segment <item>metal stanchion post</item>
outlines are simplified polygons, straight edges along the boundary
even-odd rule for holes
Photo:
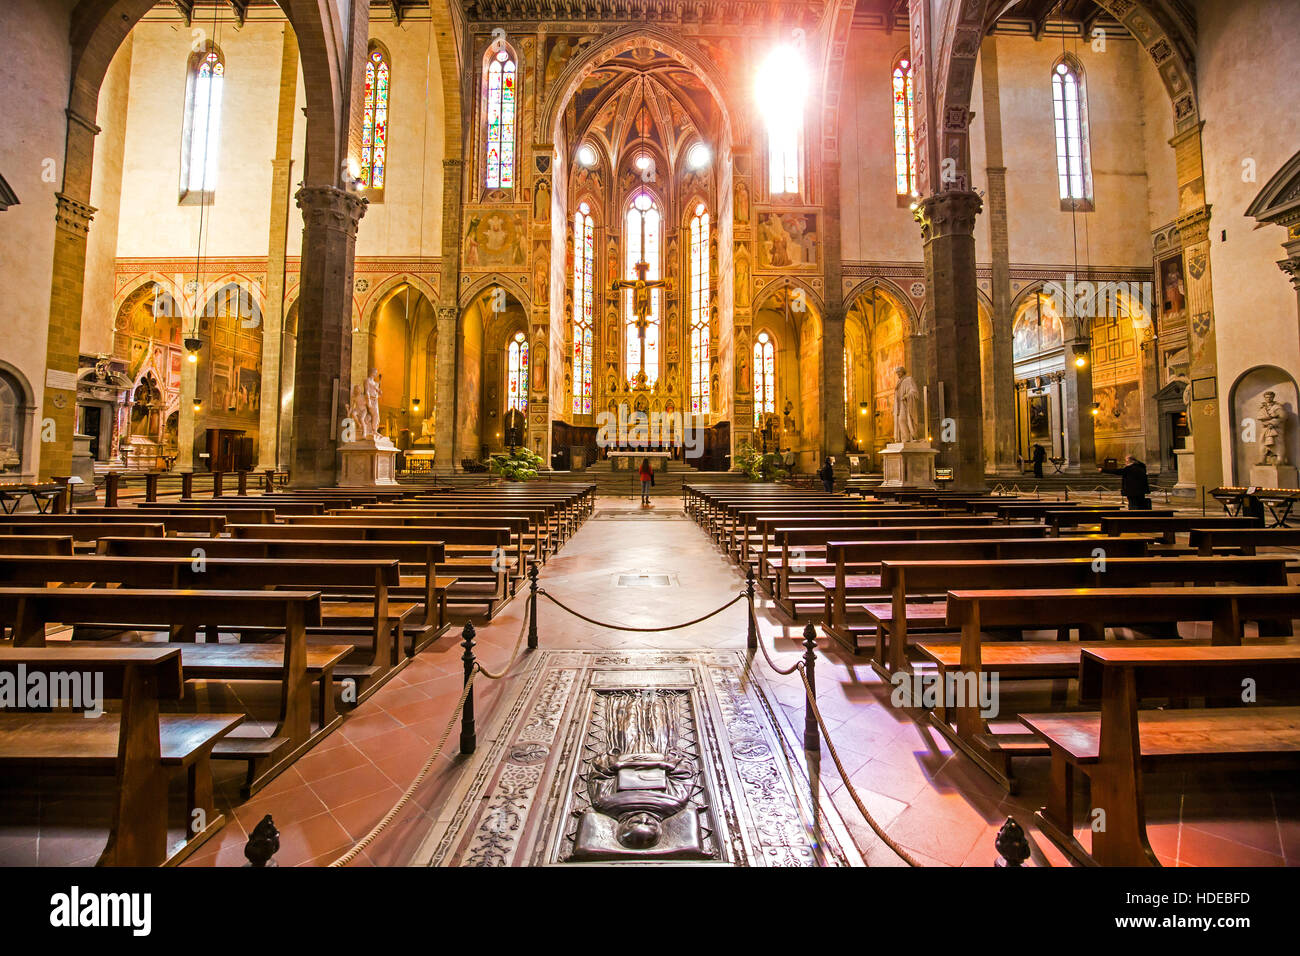
[[[536,561],[532,561],[528,570],[530,592],[528,612],[529,617],[527,645],[529,649],[536,649],[538,645],[537,618],[539,577],[539,569]]]
[[[806,689],[808,696],[805,709],[804,748],[809,752],[820,753],[820,741],[818,727],[813,707],[816,691],[815,673],[816,631],[815,627],[810,621],[804,628],[804,670],[808,685]]]
[[[471,686],[463,705],[460,741],[460,753],[465,754],[475,753],[476,743],[473,691]],[[475,670],[474,644],[475,629],[472,623],[467,621],[462,631],[462,644],[464,651],[462,658],[464,681],[469,682]]]
[[[758,631],[754,605],[755,591],[754,569],[748,563],[748,555],[746,555],[746,593],[748,605],[748,615],[747,648],[755,651],[758,647]]]

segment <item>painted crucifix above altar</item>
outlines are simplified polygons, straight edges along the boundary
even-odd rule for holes
[[[612,291],[617,292],[630,289],[632,293],[632,310],[633,322],[639,342],[639,368],[633,379],[634,387],[639,389],[647,387],[646,356],[646,338],[653,308],[652,291],[661,288],[671,292],[671,279],[648,279],[649,264],[643,260],[635,264],[636,278],[632,280],[614,280],[611,284]]]

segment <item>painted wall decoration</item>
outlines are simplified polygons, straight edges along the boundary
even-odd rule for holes
[[[820,240],[818,229],[818,214],[809,212],[781,212],[769,211],[760,214],[757,226],[758,270],[814,270],[818,267]]]
[[[526,265],[527,258],[526,237],[526,209],[517,206],[468,207],[465,213],[466,228],[462,261],[463,268],[468,271],[491,271],[504,268],[517,269]]]
[[[1181,255],[1175,255],[1162,260],[1159,265],[1160,293],[1160,320],[1162,326],[1168,323],[1183,323],[1186,318],[1186,291],[1183,270],[1183,263]]]
[[[1013,356],[1017,360],[1059,348],[1063,345],[1063,328],[1060,317],[1052,306],[1050,297],[1039,294],[1036,302],[1032,297],[1022,304],[1013,323]]]
[[[1093,400],[1098,403],[1098,413],[1094,420],[1095,433],[1099,436],[1140,430],[1142,426],[1141,417],[1141,401],[1138,382],[1132,381],[1093,389]]]

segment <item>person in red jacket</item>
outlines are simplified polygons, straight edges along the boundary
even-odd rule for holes
[[[649,459],[645,458],[642,462],[639,469],[639,476],[641,484],[641,505],[650,505],[649,490],[653,483],[653,474]]]

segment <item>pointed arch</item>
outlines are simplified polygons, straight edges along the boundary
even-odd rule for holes
[[[484,141],[482,187],[486,189],[514,189],[517,179],[517,158],[521,112],[518,97],[518,82],[522,70],[519,56],[509,42],[499,38],[489,45],[484,54],[480,100]]]

